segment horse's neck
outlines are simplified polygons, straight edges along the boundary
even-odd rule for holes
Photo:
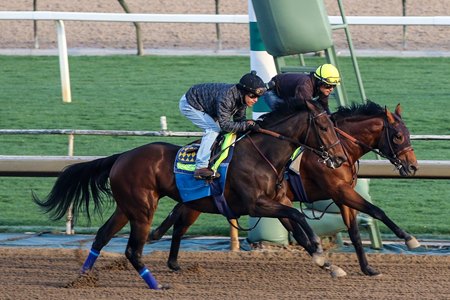
[[[300,146],[300,143],[304,143],[307,137],[308,125],[308,114],[306,113],[292,118],[290,121],[285,122],[276,128],[270,128],[270,130],[290,139],[299,142],[298,144],[284,140],[275,139],[273,136],[261,135],[261,138],[258,143],[265,156],[275,165],[282,168],[296,149]]]
[[[376,148],[381,137],[383,130],[383,119],[381,118],[371,117],[366,119],[355,118],[351,118],[347,119],[340,125],[337,126],[344,131],[363,144],[368,146],[371,148]],[[341,139],[341,141],[345,146],[345,148],[353,163],[360,159],[364,155],[370,151],[370,149],[361,145],[355,143],[347,139]]]

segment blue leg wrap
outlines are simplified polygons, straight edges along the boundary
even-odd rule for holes
[[[158,286],[158,284],[156,280],[146,266],[144,266],[139,272],[140,277],[146,282],[150,289],[159,289]]]
[[[93,268],[93,266],[96,260],[100,254],[101,253],[93,249],[91,249],[89,255],[83,265],[81,271],[81,273],[85,273]]]

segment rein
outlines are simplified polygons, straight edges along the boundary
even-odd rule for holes
[[[258,152],[260,155],[268,164],[272,169],[276,175],[277,178],[276,183],[276,187],[277,189],[281,188],[281,183],[283,179],[282,173],[283,175],[283,169],[279,174],[275,167],[260,150],[256,145],[249,135],[248,137],[250,141],[254,147]]]
[[[327,147],[323,145],[320,146],[320,150],[309,146],[292,138],[285,136],[273,131],[263,128],[259,128],[257,132],[271,136],[281,140],[289,142],[295,145],[300,146],[314,153],[322,158],[322,162],[327,162],[330,158],[330,154],[326,151],[336,146],[340,143],[339,139],[333,144]],[[211,161],[215,159],[221,155],[225,150],[232,146],[245,137],[249,135],[251,131],[248,131],[242,135],[231,144],[227,147],[223,149],[213,156],[211,157]],[[326,114],[325,111],[311,118],[311,113],[309,113],[309,124],[306,135],[305,140],[306,141],[309,135],[311,124],[316,125],[312,122],[316,118],[322,116],[322,114]],[[296,114],[292,114],[271,125],[271,126],[284,122]],[[317,138],[322,145],[323,143],[321,137],[318,134]],[[253,144],[258,151],[260,150],[256,146],[252,141]],[[266,158],[262,155],[266,160]]]
[[[272,136],[278,139],[282,140],[287,141],[295,145],[300,146],[314,153],[323,159],[323,163],[330,159],[330,154],[326,151],[336,146],[340,143],[339,139],[333,144],[327,147],[324,146],[321,137],[317,133],[317,128],[316,131],[317,139],[321,145],[319,150],[315,148],[309,146],[304,143],[298,141],[289,137],[284,136],[280,134],[270,130],[262,128],[260,128],[257,132]],[[312,123],[316,128],[316,124],[312,121],[316,118],[321,116],[326,113],[325,111],[313,117],[312,118],[309,112],[309,124],[306,135],[305,142],[308,138]],[[291,117],[295,114],[292,114],[276,123],[275,124],[283,122]]]
[[[352,142],[365,148],[370,149],[368,150],[375,153],[378,155],[387,159],[388,159],[392,164],[394,160],[395,162],[395,158],[387,156],[388,155],[383,154],[380,150],[373,148],[366,144],[358,140],[349,134],[337,127],[335,127],[335,131],[340,134],[344,137]]]

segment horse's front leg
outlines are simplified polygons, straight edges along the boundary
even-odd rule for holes
[[[382,274],[369,265],[362,243],[357,221],[357,211],[346,206],[340,206],[340,208],[343,220],[348,229],[348,233],[355,250],[360,266],[360,268],[365,275],[374,276],[382,275]]]
[[[172,210],[163,222],[155,229],[151,231],[147,239],[147,242],[150,243],[154,241],[160,240],[162,237],[170,228],[178,218],[182,211],[182,209],[180,209],[180,206],[183,206],[183,203],[178,203]]]
[[[174,222],[174,226],[173,231],[169,256],[167,263],[167,266],[172,270],[177,271],[181,269],[178,262],[178,258],[181,241],[182,238],[189,228],[198,218],[201,213],[184,205],[177,205],[176,209],[177,213],[173,215],[173,218],[171,218]]]
[[[327,262],[320,262],[320,257],[323,252],[319,246],[320,242],[317,243],[317,239],[315,234],[307,222],[304,215],[296,209],[292,207],[292,203],[286,198],[286,205],[280,203],[270,199],[267,197],[259,197],[253,207],[249,211],[249,215],[253,217],[271,217],[280,219],[287,230],[293,232],[297,237],[296,239],[299,244],[303,246],[308,253],[313,256],[313,261],[318,260],[314,263],[321,265],[322,268],[330,272],[333,277],[338,277],[345,276],[346,272],[339,267]],[[304,229],[308,232],[312,238],[310,239]],[[284,219],[288,219],[290,221],[284,221]]]
[[[315,245],[316,249],[314,253],[307,252],[313,257],[313,262],[322,268],[326,262],[323,251],[320,238],[314,233],[305,220],[305,225],[300,225],[287,218],[280,218],[279,220],[284,227],[287,231],[292,232],[292,234],[297,243],[301,246],[306,250],[314,247],[310,247],[311,244]]]
[[[367,201],[355,191],[353,189],[349,184],[348,186],[344,186],[339,189],[339,195],[337,198],[333,197],[338,205],[345,205],[349,207],[357,210],[361,212],[365,213],[374,218],[382,222],[398,237],[404,240],[409,250],[419,247],[420,243],[411,235],[402,229],[393,222],[385,213],[385,212],[378,207]]]

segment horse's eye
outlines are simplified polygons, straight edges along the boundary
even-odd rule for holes
[[[402,144],[404,140],[404,138],[402,134],[400,133],[396,133],[393,138],[393,142],[396,144]]]

